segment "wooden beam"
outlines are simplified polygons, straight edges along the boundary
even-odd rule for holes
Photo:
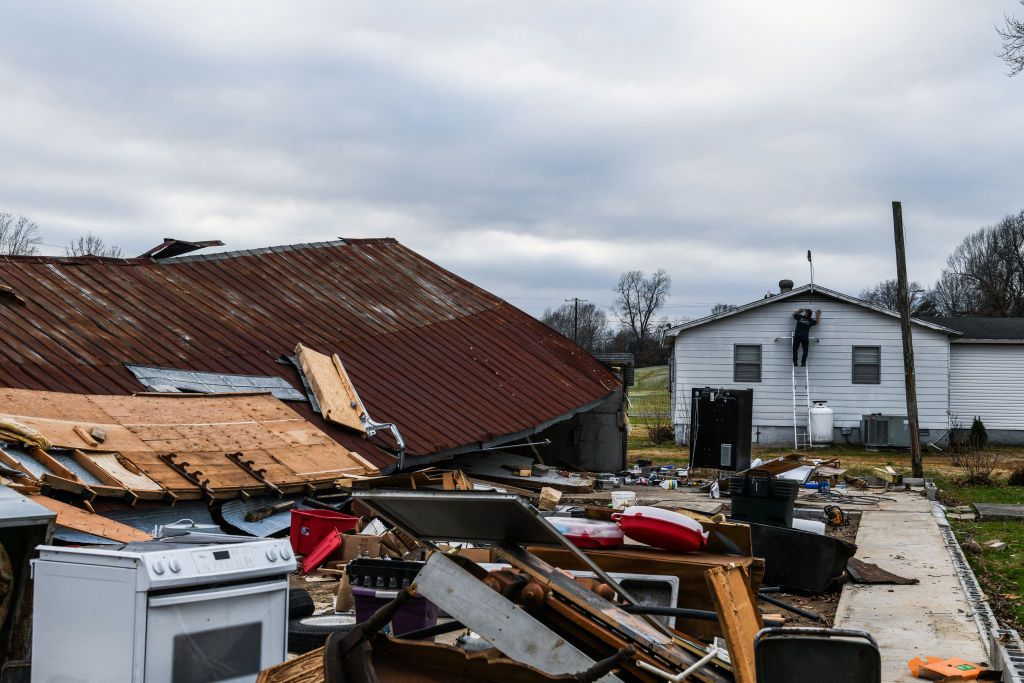
[[[744,574],[744,569],[736,564],[723,567],[713,567],[704,573],[725,637],[736,683],[757,683],[754,650],[754,639],[763,624],[748,579]]]

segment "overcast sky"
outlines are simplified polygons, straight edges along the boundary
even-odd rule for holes
[[[890,201],[903,200],[911,276],[929,284],[960,237],[1024,207],[1024,77],[1007,78],[994,26],[1018,5],[1012,0],[863,0],[859,2],[555,2],[165,2],[5,3],[0,13],[0,208],[38,221],[50,254],[72,237],[90,230],[134,256],[167,237],[223,240],[232,249],[347,237],[390,236],[534,314],[575,295],[608,306],[621,270],[666,268],[674,282],[668,317],[701,316],[713,302],[742,303],[759,297],[782,277],[807,282],[806,249],[814,250],[818,283],[853,294],[894,272]]]

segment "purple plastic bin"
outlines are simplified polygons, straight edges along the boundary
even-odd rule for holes
[[[438,607],[422,596],[416,596],[399,608],[392,620],[392,634],[397,636],[421,629],[437,625]],[[392,601],[397,594],[396,590],[381,590],[354,586],[352,589],[355,605],[356,618],[358,622],[364,622],[382,606]]]

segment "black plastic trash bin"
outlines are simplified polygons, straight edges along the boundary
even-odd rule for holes
[[[760,523],[791,528],[792,524],[794,506],[799,488],[797,481],[775,479],[770,473],[758,470],[751,470],[742,476],[734,476],[730,478],[729,487],[732,504],[732,518],[739,521]]]

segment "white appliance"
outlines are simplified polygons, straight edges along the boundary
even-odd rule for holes
[[[225,537],[226,543],[188,543],[185,536],[168,540],[89,548],[38,546],[39,558],[33,561],[34,595],[32,683],[120,681],[138,683],[239,683],[255,681],[260,669],[285,661],[288,611],[288,575],[297,566],[288,540]]]

